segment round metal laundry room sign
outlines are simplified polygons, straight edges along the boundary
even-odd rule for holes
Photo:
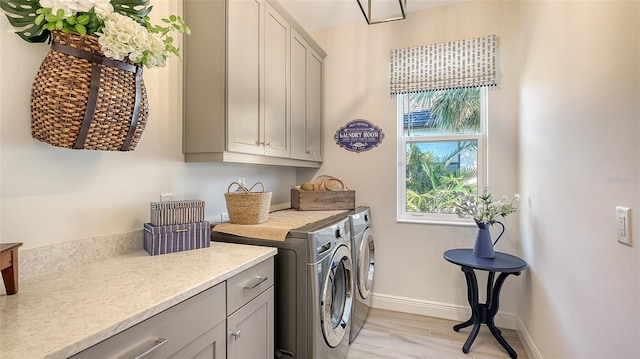
[[[337,131],[334,137],[337,144],[347,150],[359,153],[360,152],[367,151],[379,145],[382,141],[384,137],[382,129],[363,119],[357,119],[348,123]]]

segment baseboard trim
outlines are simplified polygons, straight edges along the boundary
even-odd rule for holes
[[[543,358],[537,347],[533,341],[526,327],[520,318],[521,317],[517,317],[517,334],[521,341],[523,345],[528,357],[532,359],[541,359]]]
[[[441,318],[463,322],[470,318],[471,314],[470,308],[451,304],[421,300],[413,298],[402,297],[384,294],[373,294],[371,306],[376,308]],[[508,329],[519,330],[516,325],[517,319],[516,315],[509,313],[498,313],[495,318],[495,324],[499,327]]]

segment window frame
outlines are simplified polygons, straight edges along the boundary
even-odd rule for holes
[[[398,163],[397,174],[397,222],[409,223],[474,226],[473,218],[461,218],[454,214],[427,213],[417,212],[407,212],[406,207],[406,148],[408,143],[415,142],[438,142],[463,140],[477,140],[477,187],[479,191],[488,185],[488,91],[487,87],[480,87],[480,132],[473,134],[434,135],[424,136],[404,136],[404,99],[407,94],[400,94],[396,95],[397,114],[396,118],[398,135],[397,140],[398,145],[397,154]]]

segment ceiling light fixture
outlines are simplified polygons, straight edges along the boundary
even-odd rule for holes
[[[393,21],[406,19],[405,11],[407,0],[398,0],[400,10],[400,14],[394,15],[386,16],[376,19],[372,19],[372,0],[356,0],[359,6],[366,21],[368,25],[383,23]],[[381,1],[377,1],[376,6],[382,7]],[[367,6],[366,10],[361,1],[365,1]]]

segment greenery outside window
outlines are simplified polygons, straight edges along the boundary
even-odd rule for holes
[[[487,89],[483,87],[420,92],[397,95],[399,133],[398,164],[398,221],[403,222],[449,223],[456,224],[473,223],[466,219],[459,218],[455,213],[455,209],[448,205],[453,198],[455,192],[470,187],[476,194],[478,188],[484,188],[486,173],[486,151]]]

